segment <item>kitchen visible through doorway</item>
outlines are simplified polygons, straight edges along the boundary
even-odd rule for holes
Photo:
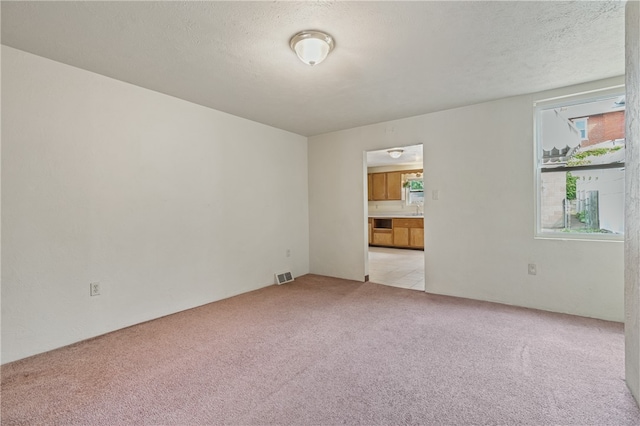
[[[382,150],[366,152],[367,186],[368,199],[366,208],[368,225],[367,256],[369,280],[374,283],[425,291],[424,270],[424,166],[422,144],[408,146],[390,147]]]

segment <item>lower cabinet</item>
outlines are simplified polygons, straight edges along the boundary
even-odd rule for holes
[[[410,235],[409,244],[411,247],[420,248],[424,248],[424,229],[422,228],[411,228],[410,231]]]
[[[369,219],[369,244],[374,245],[378,245],[392,247],[424,249],[424,223],[422,218],[393,218],[392,220],[386,219],[392,223],[387,229],[375,228],[375,219]]]
[[[376,229],[373,233],[373,245],[383,245],[388,246],[393,245],[393,237],[392,230],[380,230]]]
[[[393,245],[398,246],[409,246],[409,233],[410,229],[405,227],[393,227]]]

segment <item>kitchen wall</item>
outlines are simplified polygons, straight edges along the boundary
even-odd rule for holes
[[[362,281],[367,270],[366,221],[366,170],[362,152],[401,145],[424,144],[425,213],[425,276],[427,292],[471,298],[619,321],[624,319],[623,242],[547,239],[534,239],[535,224],[533,118],[533,101],[625,83],[623,77],[542,93],[525,95],[317,136],[309,139],[310,267],[312,273]],[[537,275],[527,275],[528,263],[537,263]],[[430,199],[433,190],[439,191],[439,200]]]
[[[2,62],[2,363],[8,362],[97,335],[272,284],[274,272],[290,268],[296,276],[309,273],[307,142],[306,138],[3,46]],[[89,297],[90,282],[101,282],[101,296]]]

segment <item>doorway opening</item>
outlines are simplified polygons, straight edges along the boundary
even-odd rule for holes
[[[424,195],[423,144],[395,147],[365,153],[368,198],[365,210],[368,224],[367,256],[369,280],[374,283],[416,290],[425,291],[424,267],[425,263],[424,252]]]

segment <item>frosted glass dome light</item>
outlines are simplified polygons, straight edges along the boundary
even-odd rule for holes
[[[402,149],[392,149],[387,151],[390,157],[394,159],[397,159],[403,154],[404,150]]]
[[[317,65],[326,59],[327,55],[332,51],[335,46],[333,38],[324,32],[312,30],[303,31],[293,36],[290,41],[290,47],[294,50],[301,61],[311,66]]]

